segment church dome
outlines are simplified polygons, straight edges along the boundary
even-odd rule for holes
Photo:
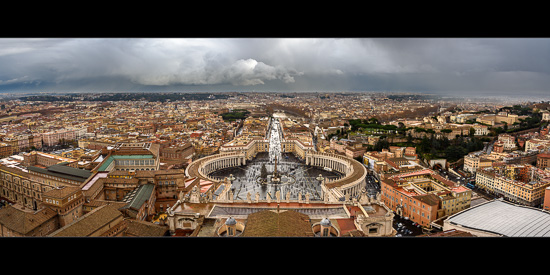
[[[328,218],[324,218],[320,223],[321,225],[326,227],[331,226],[331,222]]]
[[[225,224],[228,225],[234,225],[236,224],[236,220],[232,217],[230,217],[226,220]]]

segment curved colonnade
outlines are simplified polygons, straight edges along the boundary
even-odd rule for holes
[[[358,196],[361,192],[365,185],[365,178],[367,174],[367,170],[362,164],[355,160],[344,156],[333,154],[307,151],[305,155],[305,164],[307,165],[320,167],[322,169],[330,169],[345,175],[337,179],[324,179],[321,186],[324,196],[324,202],[337,202]],[[203,158],[193,162],[186,168],[186,175],[189,177],[196,177],[213,182],[214,184],[213,188],[217,188],[224,181],[218,178],[208,176],[216,170],[231,167],[235,167],[245,165],[247,160],[245,154],[236,152],[234,153],[227,153],[214,155]]]
[[[332,201],[337,200],[343,197],[349,198],[350,197],[355,197],[360,194],[365,185],[365,178],[367,174],[367,170],[362,164],[355,160],[344,156],[334,154],[317,152],[308,152],[306,155],[306,165],[317,166],[324,168],[329,168],[345,175],[344,177],[337,179],[327,179],[322,186],[324,194],[332,194],[333,197],[328,200],[326,196],[324,201]]]
[[[205,157],[193,162],[187,167],[185,172],[187,177],[196,177],[216,183],[222,182],[221,180],[208,176],[213,172],[217,170],[232,167],[240,166],[246,164],[246,158],[244,153],[227,153],[223,154],[218,154],[210,156]]]

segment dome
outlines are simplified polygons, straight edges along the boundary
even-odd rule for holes
[[[225,225],[234,225],[236,224],[236,220],[232,217],[230,217],[226,220]]]
[[[326,227],[331,226],[331,223],[329,219],[328,218],[324,218],[320,223],[321,225]]]

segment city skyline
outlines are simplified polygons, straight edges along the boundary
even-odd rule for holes
[[[382,92],[410,92],[457,96],[525,96],[545,98],[550,95],[548,75],[550,71],[550,40],[546,38],[163,38],[0,38],[0,92],[187,92],[264,91],[287,92],[369,91]]]

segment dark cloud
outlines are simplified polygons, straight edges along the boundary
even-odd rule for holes
[[[550,55],[550,39],[536,38],[517,39],[513,38],[395,38],[285,39],[267,38],[159,39],[0,39],[0,91],[33,89],[100,90],[206,90],[210,89],[303,91],[314,90],[415,91],[440,93],[468,92],[505,93],[536,92],[543,95],[549,93]]]

